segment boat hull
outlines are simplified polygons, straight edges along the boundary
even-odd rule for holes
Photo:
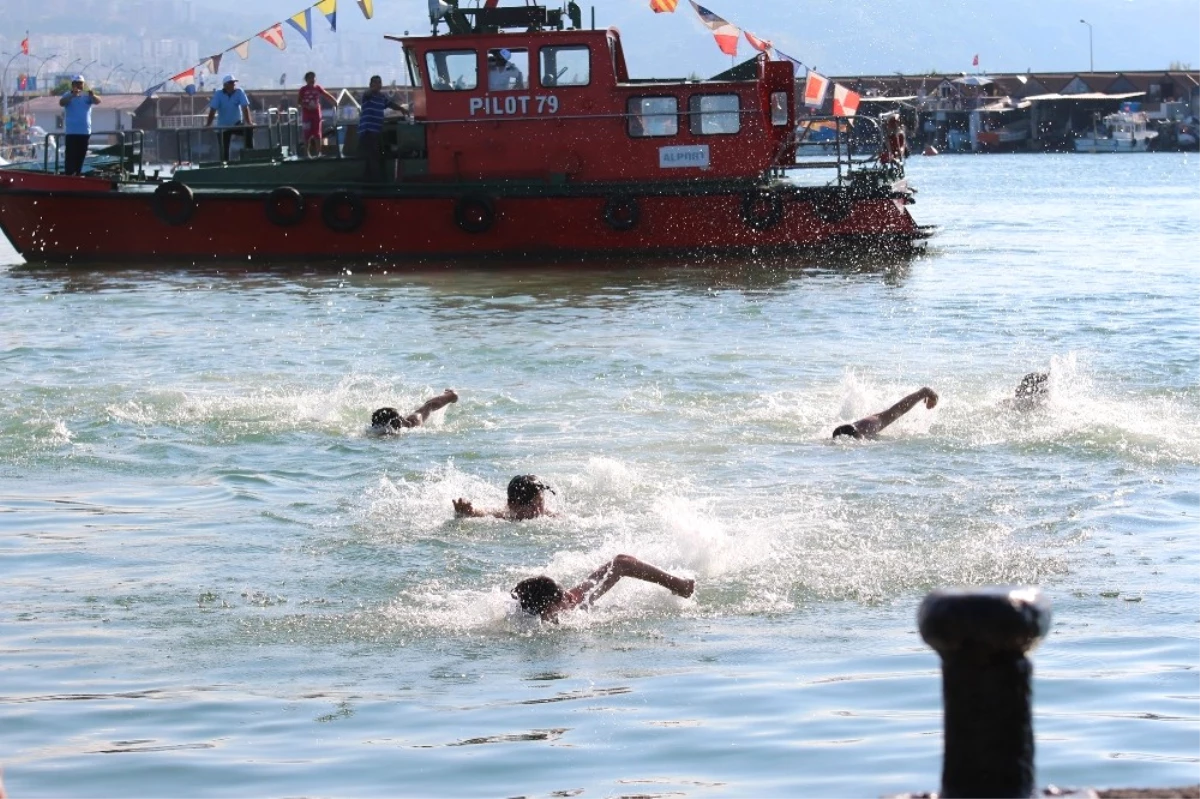
[[[328,191],[305,196],[303,211],[283,222],[269,214],[270,192],[221,189],[195,191],[192,210],[185,222],[166,222],[150,187],[129,187],[102,180],[10,173],[0,187],[0,227],[23,257],[32,262],[254,260],[296,262],[336,259],[381,262],[433,260],[447,257],[546,256],[585,253],[625,256],[664,251],[705,252],[812,248],[849,242],[888,249],[908,247],[928,235],[912,221],[904,196],[887,194],[843,200],[843,206],[831,215],[828,207],[836,197],[827,189],[775,190],[775,207],[747,221],[748,190],[713,187],[666,192],[648,187],[589,193],[548,187],[542,192],[448,192],[442,189],[402,196],[386,191],[374,193],[347,190],[362,212],[352,214],[353,230],[331,228],[326,206],[337,193]],[[632,225],[627,214],[613,219],[613,198],[635,206]],[[486,207],[485,219],[463,219],[464,201],[468,211]]]

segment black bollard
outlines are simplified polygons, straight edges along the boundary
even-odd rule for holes
[[[994,588],[932,591],[923,601],[918,612],[918,628],[923,638],[942,658],[944,717],[944,757],[940,797],[947,799],[1009,798],[1033,796],[1035,788],[1034,743],[1031,704],[1031,663],[1024,655],[1047,634],[1051,620],[1051,603],[1038,588]]]

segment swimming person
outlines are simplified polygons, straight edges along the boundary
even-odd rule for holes
[[[459,396],[451,389],[446,389],[442,394],[429,400],[415,411],[407,416],[401,416],[396,408],[384,407],[373,412],[371,419],[371,431],[380,435],[388,435],[398,432],[403,429],[421,426],[428,418],[431,413],[444,407],[449,404],[457,402]]]
[[[1031,410],[1042,407],[1049,397],[1049,374],[1042,372],[1032,372],[1024,376],[1014,392],[1013,405],[1018,410]]]
[[[574,588],[564,591],[559,583],[546,575],[524,579],[511,591],[511,596],[518,600],[523,611],[538,616],[543,620],[557,622],[558,613],[576,608],[588,609],[623,577],[629,577],[657,584],[666,588],[676,595],[685,598],[691,597],[695,589],[695,580],[673,575],[628,555],[620,554],[600,567]]]
[[[528,474],[513,477],[507,487],[507,505],[503,509],[491,511],[474,509],[472,503],[462,498],[452,501],[456,518],[495,516],[493,517],[515,521],[556,515],[546,509],[544,501],[544,492],[557,493],[549,485],[542,483],[536,475]]]
[[[916,392],[907,396],[886,410],[859,420],[852,424],[841,425],[833,431],[833,439],[845,434],[855,438],[875,438],[878,433],[910,410],[922,399],[928,409],[934,408],[938,401],[938,395],[930,388],[924,387]]]

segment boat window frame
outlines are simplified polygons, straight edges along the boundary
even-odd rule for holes
[[[415,89],[423,88],[423,75],[420,66],[420,53],[414,48],[404,47],[405,61],[411,86]]]
[[[688,97],[688,128],[690,133],[695,136],[705,136],[738,135],[741,131],[742,100],[741,95],[735,92],[703,92],[693,94]],[[698,106],[707,98],[733,98],[737,108],[733,110],[709,111],[701,110]],[[704,130],[705,123],[711,121],[716,117],[725,118],[731,116],[736,122],[736,127],[733,131],[723,130]]]
[[[678,136],[681,128],[679,121],[679,97],[673,94],[661,95],[635,95],[627,98],[625,107],[626,131],[629,137],[635,139],[650,139],[669,138]],[[674,103],[674,113],[653,113],[647,114],[640,110],[636,110],[632,107],[635,102],[639,105],[645,100],[669,100]],[[661,133],[649,133],[640,125],[640,120],[647,117],[662,118],[670,118],[674,124],[673,131]],[[636,123],[639,128],[638,132],[633,129]]]
[[[429,74],[429,88],[438,92],[466,92],[475,91],[479,86],[479,52],[474,49],[454,48],[456,49],[430,49],[425,51],[425,66]],[[436,66],[435,59],[440,56],[444,59],[448,55],[467,55],[471,57],[471,62],[474,66],[474,84],[467,86],[458,87],[451,83],[439,86],[438,81],[434,79]],[[449,81],[449,75],[445,74],[444,79]],[[439,75],[442,70],[438,70]]]
[[[591,85],[592,66],[592,53],[590,45],[584,44],[574,44],[572,45],[545,45],[539,48],[537,56],[539,68],[538,83],[541,87],[549,89],[557,89],[561,88],[572,89],[586,87]],[[587,81],[580,83],[559,83],[556,78],[555,83],[547,83],[542,79],[546,73],[546,66],[544,60],[544,54],[548,51],[583,51],[586,56],[584,60],[587,71]]]

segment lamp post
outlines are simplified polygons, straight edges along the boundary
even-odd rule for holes
[[[0,76],[0,119],[8,116],[8,107],[7,78],[9,66],[21,53],[18,51],[9,58],[4,68],[2,76]]]
[[[58,57],[58,53],[42,59],[35,73],[34,80],[35,85],[37,85],[40,78],[40,74],[46,63],[50,60]],[[41,87],[36,90],[41,93]]]
[[[83,74],[86,78],[86,70],[93,64],[97,63],[97,59],[94,59],[83,66],[80,70],[80,74]]]
[[[1093,28],[1092,24],[1081,18],[1080,23],[1087,25],[1089,32],[1089,72],[1094,72],[1093,45]]]
[[[106,77],[103,85],[107,85],[109,81],[112,77],[115,72],[123,65],[123,61],[114,66],[110,71]]]
[[[147,68],[143,66],[134,71],[130,76],[128,83],[126,85],[126,93],[132,93],[132,87],[138,76],[147,71]]]

